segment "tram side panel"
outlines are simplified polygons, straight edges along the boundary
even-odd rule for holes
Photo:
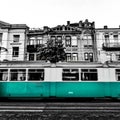
[[[110,89],[111,97],[116,98],[120,98],[120,68],[113,68],[115,69],[111,69],[110,72],[110,76],[112,79],[111,78]]]
[[[81,78],[81,69],[79,69],[79,79],[77,80],[70,80],[72,81],[68,80],[64,81],[63,80],[60,82],[53,83],[51,84],[56,84],[56,97],[103,97],[107,96],[105,94],[105,89],[107,86],[107,88],[109,87],[107,82],[102,81],[102,78],[101,81],[98,81],[98,79],[94,80],[86,81],[88,80],[82,81]],[[102,71],[102,69],[100,70],[97,69],[98,73],[99,72],[98,76],[100,74],[100,75],[104,74]],[[62,77],[62,72],[61,75]],[[69,77],[68,75],[67,77]],[[101,74],[100,73],[101,72]]]
[[[5,82],[0,82],[0,97],[7,97],[8,96],[7,91],[7,84],[3,83]]]
[[[120,97],[120,81],[119,83],[120,77],[120,71],[118,68],[117,70],[114,68],[95,68],[97,69],[98,79],[93,81],[91,80],[82,80],[81,74],[82,70],[81,69],[83,68],[79,68],[79,79],[77,80],[63,80],[63,75],[62,77],[63,69],[64,68],[45,68],[44,80],[42,81],[9,81],[2,81],[1,79],[0,86],[0,90],[1,88],[0,95],[2,97],[44,97]]]
[[[102,83],[92,82],[58,82],[60,83],[56,83],[56,97],[104,97],[104,88],[105,84],[101,82]]]
[[[2,79],[6,76],[6,74],[3,74],[3,72],[0,73],[2,77],[1,76],[0,84],[1,94],[0,92],[0,97],[9,97],[7,98],[12,97],[49,97],[49,82],[44,82],[40,80],[32,79],[30,78],[30,81],[28,77],[26,77],[27,78],[21,81],[19,80],[19,76],[25,75],[25,74],[22,74],[20,71],[20,74],[17,72],[12,73],[12,75],[15,74],[14,80],[11,76],[10,69],[7,75],[7,77],[7,80]],[[40,78],[40,76],[37,76],[39,74],[32,73],[31,76],[32,78],[35,77]],[[29,73],[28,72],[28,69],[24,69],[24,72],[25,73]],[[15,70],[13,71],[18,71],[20,70],[18,67],[16,70],[12,69],[12,71]],[[36,69],[39,71],[41,70]],[[34,71],[34,69],[31,70]],[[27,76],[29,75],[27,74],[26,75]],[[23,72],[23,69],[21,69],[22,70]]]

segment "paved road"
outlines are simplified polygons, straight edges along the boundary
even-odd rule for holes
[[[65,101],[59,102],[53,101],[49,102],[33,101],[25,101],[27,102],[22,101],[16,102],[17,101],[11,102],[0,102],[0,120],[105,120],[103,119],[110,120],[120,120],[120,102],[101,101],[79,102],[68,102],[70,101],[63,102]]]

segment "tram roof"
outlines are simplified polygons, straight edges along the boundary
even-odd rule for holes
[[[0,68],[6,67],[10,68],[14,67],[12,68],[19,68],[17,67],[22,68],[28,68],[26,67],[31,68],[35,68],[33,67],[38,68],[80,68],[78,67],[85,68],[83,67],[87,68],[91,68],[89,67],[94,68],[108,67],[106,68],[111,67],[120,67],[120,62],[111,62],[113,63],[107,62],[103,64],[99,62],[88,62],[82,61],[66,62],[59,62],[55,64],[43,61],[1,61],[0,64]]]
[[[116,67],[120,67],[120,62],[108,62],[108,61],[104,63],[96,62],[92,62],[80,61],[64,62],[58,62],[54,64],[54,63],[47,62],[43,61],[1,61],[0,64],[0,68],[5,67],[9,67],[7,68],[12,67],[16,67],[14,68],[18,67],[23,68],[31,67],[35,68],[33,67],[40,68],[38,67],[49,68],[65,68],[63,67],[68,68],[72,68],[70,67],[75,68],[81,67],[81,68],[85,67],[85,68],[89,67],[93,68],[91,67],[95,68],[106,67],[104,68]]]

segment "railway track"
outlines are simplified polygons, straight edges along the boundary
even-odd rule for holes
[[[46,111],[57,111],[55,110],[60,111],[89,111],[87,112],[94,111],[105,111],[103,112],[107,111],[107,112],[109,111],[118,112],[116,111],[120,112],[120,104],[119,102],[115,103],[110,103],[112,102],[108,103],[74,103],[76,102],[69,103],[65,102],[59,103],[61,102],[53,103],[54,102],[48,103],[25,103],[27,102],[19,103],[21,102],[11,103],[1,102],[0,105],[0,112],[5,111],[29,111],[33,112],[37,111],[41,112]]]
[[[94,102],[88,103],[82,103],[84,102],[79,103],[71,102],[72,103],[64,102],[59,102],[55,103],[51,102],[47,103],[35,102],[26,103],[28,102],[14,102],[10,103],[2,102],[0,104],[0,120],[2,120],[2,118],[6,119],[13,120],[13,118],[17,118],[14,120],[34,120],[40,120],[38,119],[47,120],[51,119],[56,120],[67,120],[65,119],[74,120],[74,119],[76,120],[80,119],[85,120],[89,120],[98,119],[96,120],[107,119],[111,120],[115,119],[119,120],[120,118],[120,103],[118,102],[113,102],[115,103],[110,102],[104,103],[92,103]]]

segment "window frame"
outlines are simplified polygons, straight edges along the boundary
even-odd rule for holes
[[[71,47],[71,36],[65,36],[65,46],[67,47]],[[68,38],[69,38],[69,39],[68,40]]]
[[[3,33],[0,33],[0,43],[2,43]]]
[[[28,69],[28,73],[27,76],[28,74],[27,78],[28,77],[27,81],[44,81],[45,79],[45,69],[43,68],[39,69],[41,68],[30,68]],[[42,80],[36,80],[38,79],[34,80],[33,78],[33,80],[29,78],[30,76],[29,74],[31,73],[32,75],[31,76],[34,77],[34,73],[36,73],[37,78],[38,77],[42,77],[37,75],[38,73],[40,76],[40,72],[43,76],[44,77],[40,79]],[[30,71],[34,71],[36,72],[29,72]],[[36,70],[37,71],[35,71],[35,70]],[[42,71],[42,72],[41,73],[41,71]]]
[[[19,42],[20,38],[20,35],[13,35],[13,42]]]
[[[79,81],[79,77],[80,79],[79,74],[79,68],[63,68],[62,71],[62,81]],[[77,70],[75,73],[74,70]],[[66,69],[67,72],[65,72]],[[65,77],[65,75],[66,75],[66,76]],[[75,76],[74,77],[74,75],[75,75]],[[71,78],[70,79],[70,77],[71,77]],[[78,78],[77,79],[77,77],[78,77]]]
[[[72,61],[78,61],[78,53],[72,53]],[[74,56],[75,55],[77,56]],[[74,58],[75,58],[75,59],[74,60]]]
[[[120,81],[120,69],[115,69],[115,75],[116,81]],[[118,71],[118,72],[117,73],[117,71]]]
[[[23,68],[24,69],[18,68],[19,69],[14,68],[16,69],[10,69],[9,73],[10,71],[9,75],[10,73],[9,81],[22,81],[26,81],[26,78],[27,70]],[[13,77],[13,78],[12,79],[12,77]],[[13,79],[14,77],[14,80]]]
[[[66,61],[72,61],[72,54],[70,53],[66,53],[66,59]],[[71,59],[67,59],[67,58],[69,58]]]
[[[35,53],[29,53],[29,61],[35,61]],[[31,56],[33,56],[31,57]],[[31,59],[32,58],[32,59]]]
[[[1,77],[0,82],[7,81],[8,81],[8,69],[4,68],[6,69],[0,69],[0,79]],[[7,73],[4,73],[5,72]],[[4,75],[5,75],[5,76],[4,77]],[[6,80],[3,80],[4,79]]]
[[[19,47],[12,47],[12,57],[19,57]],[[15,50],[16,49],[18,50]]]
[[[78,45],[78,41],[77,37],[73,36],[71,40],[71,46],[73,47],[77,47]],[[74,41],[74,42],[73,43],[73,41]],[[76,44],[73,44],[74,43]]]
[[[84,60],[87,61],[93,62],[94,60],[94,56],[93,52],[85,52],[84,55]]]
[[[83,81],[98,81],[98,70],[94,68],[89,68],[91,69],[87,68],[82,68],[80,72],[80,76],[81,76],[80,80]],[[95,79],[90,79],[93,77],[95,77],[96,76],[97,79],[93,78]],[[83,70],[84,70],[84,71],[83,72]],[[97,75],[95,75],[95,74],[96,74]]]

